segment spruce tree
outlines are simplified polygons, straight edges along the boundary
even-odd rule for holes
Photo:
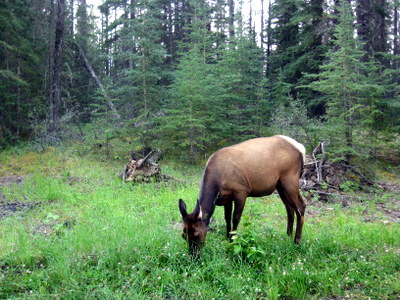
[[[36,129],[36,125],[40,119],[44,117],[46,101],[44,91],[42,90],[43,82],[43,63],[41,54],[44,50],[45,46],[43,40],[37,37],[34,24],[38,11],[33,10],[33,3],[28,0],[23,0],[13,1],[8,0],[0,2],[0,115],[0,149],[6,145],[14,143],[21,139],[28,139]]]
[[[344,0],[338,8],[339,14],[338,23],[335,29],[334,36],[334,49],[330,50],[327,56],[327,61],[321,68],[322,73],[313,77],[318,79],[308,86],[322,93],[327,103],[327,122],[325,123],[326,133],[325,137],[331,142],[330,149],[333,151],[335,160],[343,160],[348,162],[353,158],[362,156],[362,152],[360,147],[362,140],[356,138],[371,133],[369,126],[373,117],[376,112],[376,103],[381,97],[382,89],[376,79],[377,70],[374,65],[364,62],[363,57],[367,54],[362,50],[362,45],[355,36],[354,18],[349,4]]]
[[[324,28],[323,0],[314,0],[305,2],[296,0],[277,0],[272,7],[271,17],[274,22],[274,26],[267,28],[271,37],[271,42],[275,49],[268,53],[268,75],[271,85],[290,85],[290,94],[293,99],[302,98],[310,108],[311,115],[319,115],[323,114],[318,96],[318,94],[309,89],[305,88],[299,89],[299,86],[305,86],[309,82],[309,78],[303,76],[304,72],[318,74],[323,55],[327,51],[322,40],[322,35]],[[284,82],[277,82],[278,77]],[[289,107],[289,102],[283,104]]]
[[[227,91],[225,97],[224,105],[226,113],[226,121],[229,126],[229,130],[227,138],[230,143],[240,141],[260,135],[261,126],[267,124],[268,116],[268,109],[265,104],[265,99],[261,90],[263,90],[263,55],[262,50],[257,45],[253,34],[250,28],[243,27],[242,17],[238,13],[238,25],[235,30],[235,35],[231,37],[224,50],[221,51],[221,59],[219,63],[219,76]]]

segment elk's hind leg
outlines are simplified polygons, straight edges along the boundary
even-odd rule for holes
[[[300,194],[300,191],[297,192],[299,201],[299,207],[300,207],[297,211],[296,209],[297,222],[296,229],[295,242],[296,244],[300,244],[302,232],[302,230],[304,222],[304,218],[305,210],[306,206]]]
[[[302,232],[304,221],[304,217],[306,205],[303,200],[300,194],[298,180],[281,180],[280,185],[283,193],[286,197],[287,202],[289,207],[296,213],[296,232],[294,241],[296,244],[300,244]],[[289,218],[288,221],[289,224]]]
[[[288,236],[292,236],[293,232],[294,218],[294,210],[289,204],[288,196],[286,195],[284,190],[280,183],[277,186],[277,190],[280,197],[285,206],[287,213],[287,234]]]

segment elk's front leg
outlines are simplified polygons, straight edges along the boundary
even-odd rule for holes
[[[232,206],[233,202],[231,201],[227,201],[229,202],[224,205],[224,213],[226,224],[227,239],[231,237],[230,234],[232,227],[231,228],[232,214]]]

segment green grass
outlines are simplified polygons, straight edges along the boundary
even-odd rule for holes
[[[116,176],[125,162],[105,162],[94,158],[70,155],[53,150],[50,155],[47,150],[45,163],[39,154],[29,154],[37,165],[36,172],[31,166],[25,171],[32,173],[21,186],[9,186],[3,191],[8,201],[37,202],[36,206],[28,212],[15,214],[0,221],[0,299],[171,299],[288,299],[346,297],[353,299],[397,299],[400,294],[400,224],[383,222],[381,217],[372,222],[365,222],[363,213],[366,207],[372,215],[376,209],[373,201],[355,204],[345,209],[332,203],[318,208],[309,206],[310,214],[306,219],[301,247],[286,236],[286,211],[277,196],[248,199],[239,231],[239,238],[232,244],[226,242],[222,208],[216,208],[214,221],[199,263],[187,256],[187,247],[180,235],[181,229],[177,199],[182,198],[187,201],[189,209],[193,208],[198,192],[202,168],[188,167],[171,162],[160,163],[164,172],[179,178],[179,182],[159,183],[135,185],[122,183]],[[18,164],[17,156],[0,157],[9,174],[12,164]],[[25,172],[22,166],[17,172]]]

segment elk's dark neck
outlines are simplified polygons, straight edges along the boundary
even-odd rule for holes
[[[215,202],[218,196],[219,190],[219,186],[215,181],[211,179],[206,169],[203,176],[199,198],[199,199],[196,205],[195,212],[196,216],[201,214],[204,222],[208,225],[210,221],[210,219],[214,212],[215,206]]]

